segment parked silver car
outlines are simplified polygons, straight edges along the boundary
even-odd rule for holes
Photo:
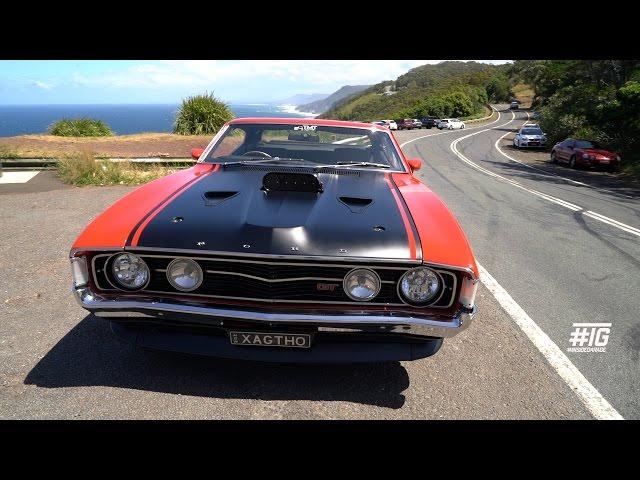
[[[537,124],[524,124],[515,136],[513,140],[513,144],[515,148],[537,148],[546,146],[546,142],[547,140],[545,134]]]

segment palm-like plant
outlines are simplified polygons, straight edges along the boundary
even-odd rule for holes
[[[48,131],[50,135],[61,136],[74,136],[83,137],[112,136],[113,132],[105,122],[88,118],[78,118],[76,119],[65,119],[59,120],[50,125]]]
[[[213,94],[206,93],[184,99],[178,111],[174,125],[173,132],[177,134],[186,135],[201,135],[214,134],[222,127],[224,123],[232,119],[234,116],[227,104],[216,98]]]

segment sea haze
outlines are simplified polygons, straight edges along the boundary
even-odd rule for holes
[[[144,104],[114,105],[21,105],[0,106],[0,136],[11,136],[27,134],[44,134],[51,123],[64,118],[73,118],[88,117],[106,122],[116,134],[129,134],[145,132],[171,132],[178,105]],[[293,105],[243,104],[229,104],[230,108],[236,117],[308,117],[312,115],[297,111]]]

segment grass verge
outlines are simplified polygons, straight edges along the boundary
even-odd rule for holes
[[[11,159],[16,157],[18,153],[14,150],[10,148],[3,145],[0,145],[0,160],[3,159]]]
[[[182,169],[193,166],[192,162],[181,165],[164,166],[155,164],[134,163],[126,161],[116,162],[97,160],[92,153],[82,152],[65,156],[59,159],[57,166],[58,175],[63,182],[77,186],[95,185],[99,186],[112,185],[140,185],[170,174]]]

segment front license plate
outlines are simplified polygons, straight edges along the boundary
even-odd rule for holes
[[[311,334],[268,333],[232,331],[230,331],[230,340],[233,345],[250,346],[278,347],[297,348],[310,348],[311,344]]]
[[[603,164],[609,164],[610,162],[610,160],[608,159],[607,159],[600,160],[600,163]]]

